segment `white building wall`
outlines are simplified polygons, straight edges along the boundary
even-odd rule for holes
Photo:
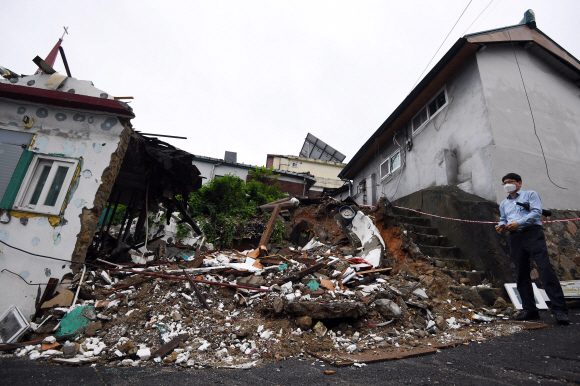
[[[573,81],[559,73],[552,67],[529,51],[517,45],[506,44],[498,46],[490,46],[476,57],[480,70],[484,93],[495,144],[490,150],[489,156],[493,166],[493,186],[497,193],[497,202],[501,202],[506,195],[501,185],[501,176],[514,171],[522,176],[524,190],[535,190],[540,194],[545,208],[579,210],[580,206],[580,197],[577,193],[580,189],[580,91]],[[534,121],[537,134],[541,141],[552,181],[567,189],[561,189],[552,184],[548,178],[540,144],[534,132]],[[515,50],[533,113],[532,117],[514,54]]]
[[[24,226],[17,217],[13,216],[8,224],[0,224],[0,240],[28,252],[66,260],[70,260],[81,228],[80,217],[83,207],[91,208],[105,168],[109,165],[112,153],[117,150],[123,126],[114,116],[90,112],[41,106],[4,99],[0,99],[0,129],[37,133],[33,145],[28,149],[38,153],[59,154],[82,159],[81,173],[78,178],[78,186],[73,190],[59,225],[52,226],[45,216],[27,213],[28,223]],[[39,287],[36,283],[47,283],[50,278],[56,278],[60,280],[65,273],[70,272],[70,264],[29,255],[0,243],[0,269],[7,269],[22,276],[26,282],[35,284],[28,285],[19,277],[5,271],[0,274],[0,313],[14,303],[27,318],[34,313],[35,300],[44,289],[44,285]],[[32,129],[24,129],[22,120],[25,114],[36,120]],[[44,119],[37,115],[40,108],[46,109],[48,114]],[[59,115],[60,120],[55,119],[57,112],[65,115]]]
[[[205,162],[197,159],[193,161],[193,165],[197,167],[201,173],[201,177],[203,177],[203,184],[207,183],[217,176],[224,176],[227,174],[231,174],[237,176],[245,181],[248,174],[248,169],[244,168],[235,167],[230,165],[216,164]]]
[[[443,108],[416,135],[412,135],[410,127],[402,130],[396,135],[397,142],[403,146],[406,139],[405,134],[414,141],[411,151],[400,150],[402,167],[381,181],[380,176],[380,164],[399,148],[394,141],[380,150],[375,159],[368,163],[353,179],[353,195],[358,204],[363,204],[364,193],[357,193],[360,182],[365,179],[367,203],[371,205],[383,196],[392,201],[416,191],[437,185],[458,184],[466,190],[480,189],[474,193],[491,200],[495,200],[495,190],[487,187],[493,187],[491,168],[489,161],[489,148],[493,143],[486,105],[476,59],[472,58],[446,83],[448,105]],[[441,180],[443,172],[447,181]]]

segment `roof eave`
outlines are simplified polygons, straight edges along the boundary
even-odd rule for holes
[[[408,108],[417,97],[434,79],[467,43],[467,39],[461,37],[431,70],[408,95],[386,120],[365,143],[337,176],[342,179],[351,179],[353,176],[352,170],[354,166],[379,137],[386,132],[394,121],[404,110]]]
[[[42,89],[9,84],[4,83],[0,83],[0,97],[47,105],[83,110],[96,111],[110,113],[127,118],[135,118],[135,114],[118,101],[109,99],[93,97],[89,96]]]

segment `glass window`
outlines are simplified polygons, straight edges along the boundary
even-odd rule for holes
[[[78,164],[78,160],[69,158],[59,157],[40,154],[36,154],[33,159],[25,176],[13,206],[14,209],[46,214],[59,216],[75,173],[74,172]]]
[[[435,114],[438,110],[442,108],[446,101],[444,91],[442,91],[429,105],[429,115],[431,116]]]
[[[46,199],[44,203],[45,206],[55,206],[58,197],[61,191],[63,184],[65,178],[69,169],[68,167],[63,166],[59,166],[55,176],[52,183]]]
[[[427,120],[428,119],[427,114],[427,110],[428,109],[424,108],[413,118],[413,131],[415,131],[423,125]]]
[[[390,172],[389,164],[390,160],[388,159],[387,158],[380,166],[380,175],[381,179],[382,179],[387,176]]]
[[[390,160],[391,166],[391,172],[399,168],[400,166],[400,154],[398,151],[396,154],[392,156]]]
[[[37,183],[32,196],[29,203],[33,205],[37,205],[40,194],[42,191],[49,173],[51,168],[51,166],[49,165],[45,165],[42,169],[38,168],[39,169],[38,171],[42,170],[38,179],[38,183]]]

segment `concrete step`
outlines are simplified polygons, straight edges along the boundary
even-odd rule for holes
[[[423,226],[429,226],[430,224],[430,219],[421,217],[400,216],[396,216],[396,219],[400,222],[405,224],[409,224]]]
[[[482,283],[482,277],[484,277],[484,271],[475,271],[459,270],[445,269],[445,268],[440,270],[455,280],[459,282],[463,279],[467,279],[469,283],[464,283],[467,285],[474,286],[478,285]]]
[[[456,258],[460,249],[454,246],[452,247],[437,246],[418,244],[417,245],[423,254],[433,258]]]
[[[445,246],[447,243],[447,237],[445,236],[432,235],[420,233],[410,233],[410,238],[417,244],[432,246]]]
[[[435,257],[430,259],[430,263],[435,266],[441,268],[451,270],[464,270],[469,271],[471,268],[470,262],[467,260],[448,258]]]
[[[418,233],[432,235],[438,235],[439,233],[438,228],[432,227],[415,225],[411,224],[402,224],[405,230],[409,231],[410,232]]]

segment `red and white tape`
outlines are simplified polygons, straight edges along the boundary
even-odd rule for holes
[[[441,216],[431,214],[412,209],[404,207],[396,206],[392,206],[396,208],[407,210],[411,211],[428,216],[445,219],[455,221],[475,223],[486,224],[498,224],[498,222],[492,221],[481,221],[469,220],[459,219]],[[573,218],[575,219],[554,220],[546,221],[542,221],[543,224],[552,223],[568,222],[575,221],[580,221],[580,218]],[[374,208],[374,206],[364,205],[360,205],[356,204],[360,207],[365,207]],[[334,200],[339,202],[341,201],[331,198]]]

